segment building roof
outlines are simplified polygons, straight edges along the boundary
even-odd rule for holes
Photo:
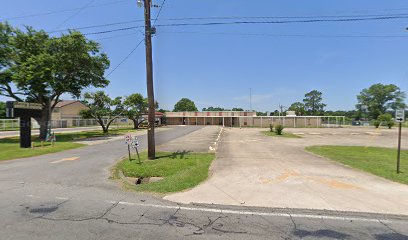
[[[79,102],[81,101],[78,100],[61,100],[61,101],[57,103],[55,107],[60,108],[74,103]]]

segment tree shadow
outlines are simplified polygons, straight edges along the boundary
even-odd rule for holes
[[[380,240],[408,240],[408,236],[406,235],[401,234],[397,233],[387,233],[383,234],[377,234],[375,235],[375,239]]]
[[[314,231],[300,230],[296,230],[293,232],[295,236],[297,236],[301,238],[307,237],[320,238],[324,238],[341,239],[345,239],[349,237],[350,237],[350,235],[327,229],[323,229],[321,230]]]
[[[157,155],[156,159],[165,158],[178,159],[182,159],[184,158],[186,154],[190,153],[192,151],[188,151],[182,150],[184,151],[180,151],[174,152],[170,154],[158,156]]]

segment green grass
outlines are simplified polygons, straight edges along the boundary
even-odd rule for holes
[[[274,132],[266,131],[262,131],[263,134],[267,136],[276,137],[293,138],[301,138],[301,136],[287,132],[283,132],[282,135],[278,135]]]
[[[58,152],[81,147],[86,145],[82,144],[73,142],[73,141],[77,141],[82,139],[89,138],[108,136],[113,136],[122,134],[135,130],[129,128],[110,129],[108,134],[104,134],[102,130],[90,131],[67,133],[56,133],[57,142],[55,142],[53,147],[49,142],[44,143],[44,147],[40,147],[41,143],[36,135],[31,137],[34,143],[35,148],[20,148],[19,143],[19,137],[15,137],[5,138],[0,139],[0,161],[4,160],[8,160],[20,158],[24,158],[36,156],[45,154]]]
[[[401,150],[401,174],[396,173],[397,150],[389,148],[354,146],[312,146],[305,149],[308,151],[314,153],[349,166],[355,168],[362,170],[387,179],[401,183],[408,184],[408,150]]]
[[[191,188],[199,184],[207,178],[210,165],[215,157],[214,153],[201,153],[179,152],[174,153],[168,152],[157,152],[157,160],[147,160],[147,152],[141,153],[142,164],[139,164],[137,160],[129,161],[127,158],[119,162],[114,169],[114,177],[118,177],[119,171],[122,171],[125,176],[130,177],[141,177],[145,178],[150,177],[161,177],[165,178],[157,182],[138,184],[140,185],[131,186],[131,188],[138,191],[162,193],[176,192]]]

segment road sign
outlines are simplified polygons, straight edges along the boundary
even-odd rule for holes
[[[396,110],[395,117],[395,121],[399,123],[405,122],[405,112],[402,108],[401,110]]]
[[[126,134],[128,135],[125,135],[125,142],[127,145],[131,145],[132,141],[132,136],[130,134]]]

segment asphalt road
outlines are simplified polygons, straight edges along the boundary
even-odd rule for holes
[[[126,154],[126,148],[122,140],[32,158],[0,162],[0,239],[179,239],[390,239],[408,239],[408,218],[401,216],[304,210],[260,208],[237,206],[199,205],[178,205],[150,195],[124,191],[109,179],[109,169],[117,159]],[[177,127],[157,134],[157,144],[159,145],[193,132],[202,127]],[[142,146],[146,146],[146,136],[138,137]]]

